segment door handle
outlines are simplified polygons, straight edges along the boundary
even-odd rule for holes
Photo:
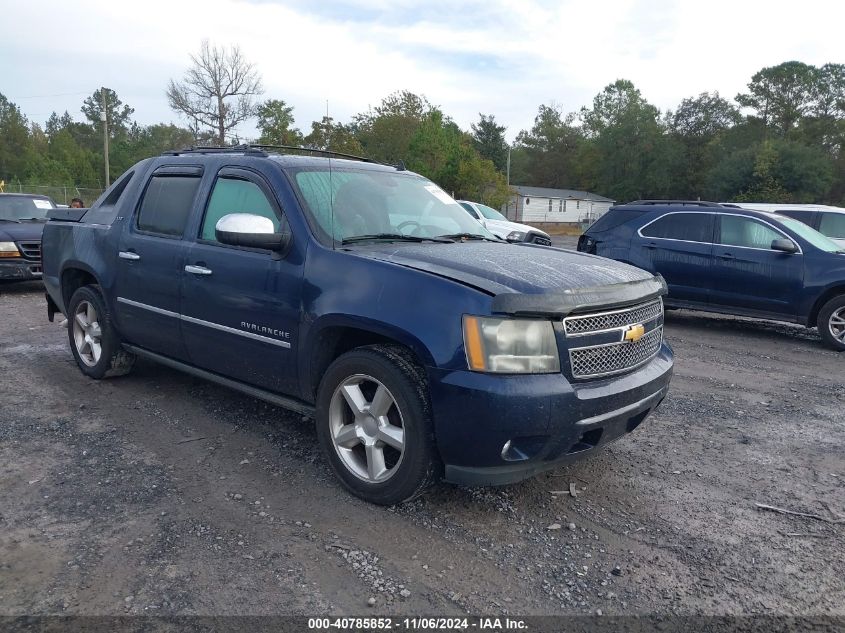
[[[140,260],[140,255],[134,252],[130,251],[121,251],[118,253],[119,258],[127,260],[134,261]]]
[[[186,272],[198,275],[212,275],[212,270],[203,266],[193,265],[186,265],[184,269]]]
[[[650,244],[644,244],[643,247],[647,249],[653,250],[657,248],[657,245],[653,243],[648,243]]]
[[[721,259],[728,260],[736,259],[735,258],[731,253],[724,253],[717,256]]]

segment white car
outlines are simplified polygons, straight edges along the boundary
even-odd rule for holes
[[[511,242],[526,242],[546,246],[551,246],[552,242],[548,234],[531,226],[510,221],[502,214],[489,206],[475,202],[458,200],[458,203],[474,218],[496,236]]]

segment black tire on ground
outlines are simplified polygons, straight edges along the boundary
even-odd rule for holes
[[[818,314],[817,323],[818,329],[821,336],[826,345],[839,351],[845,351],[845,339],[843,339],[843,333],[845,333],[845,326],[839,322],[845,317],[845,295],[840,295],[831,299],[826,303],[822,307]],[[835,335],[838,334],[839,338]]]
[[[337,358],[326,371],[320,383],[317,396],[316,421],[318,437],[325,455],[342,484],[355,495],[369,502],[381,505],[392,505],[410,500],[420,495],[438,479],[442,468],[435,444],[427,379],[423,370],[405,348],[391,345],[373,345],[355,349]],[[332,409],[332,401],[343,384],[360,376],[366,376],[375,380],[362,382],[359,389],[373,404],[376,381],[386,388],[393,400],[388,411],[391,424],[397,424],[401,418],[404,446],[400,458],[385,462],[392,473],[385,481],[367,481],[353,471],[340,455],[345,450],[335,446],[331,417],[333,411],[343,410],[347,425],[354,420],[352,409],[345,399],[338,405],[341,409]],[[359,455],[365,455],[364,468],[368,467],[369,457],[362,444],[347,452],[347,459],[361,459],[351,454],[360,449]],[[385,456],[391,448],[388,444],[382,443]]]
[[[79,368],[85,375],[98,380],[107,377],[114,377],[124,375],[130,372],[135,362],[135,355],[123,349],[111,320],[110,314],[98,286],[82,286],[74,292],[68,304],[67,325],[70,347]],[[85,332],[75,325],[76,316],[81,307],[91,306],[96,317],[94,321],[95,325],[91,332],[95,334],[98,328],[100,334],[99,338],[100,352],[98,357],[94,357],[91,348],[77,342],[76,336],[84,336]]]

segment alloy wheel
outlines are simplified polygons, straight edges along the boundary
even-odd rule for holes
[[[329,430],[334,448],[346,468],[358,478],[368,483],[381,483],[393,476],[398,469],[405,451],[405,434],[402,414],[395,399],[387,387],[373,377],[362,374],[356,374],[345,379],[334,391],[329,407]]]
[[[842,307],[832,313],[829,319],[828,327],[833,338],[841,343],[845,343],[845,307]]]
[[[102,333],[95,306],[90,301],[81,301],[77,306],[72,322],[74,343],[79,357],[86,366],[93,367],[99,362],[102,354]]]

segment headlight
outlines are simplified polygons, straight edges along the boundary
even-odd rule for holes
[[[473,371],[496,373],[528,374],[537,373],[556,373],[560,371],[560,365],[554,332],[551,321],[543,320],[513,319],[470,316],[466,314],[463,318],[464,345],[469,369]]]
[[[512,231],[507,235],[506,239],[509,241],[524,241],[525,233],[518,231]]]
[[[14,242],[0,242],[0,258],[5,257],[19,257],[20,254]]]

